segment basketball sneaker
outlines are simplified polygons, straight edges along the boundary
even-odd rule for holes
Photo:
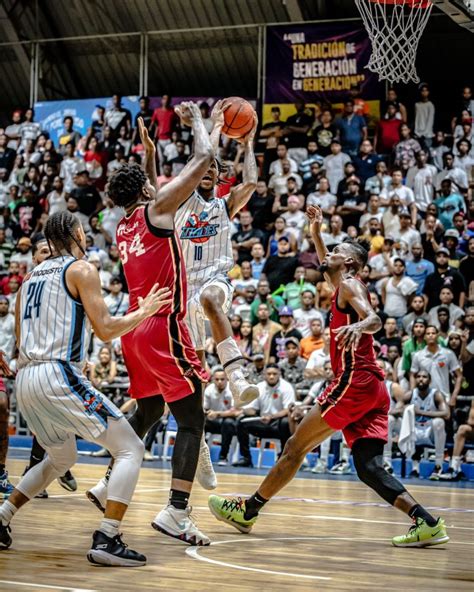
[[[7,470],[5,468],[4,472],[0,476],[0,501],[4,501],[8,499],[11,494],[14,490],[14,486],[10,483]]]
[[[103,477],[97,484],[86,492],[86,497],[104,514],[107,501],[107,483]]]
[[[214,490],[217,486],[217,478],[212,464],[209,447],[203,436],[201,442],[197,467],[195,476],[201,487],[207,490]]]
[[[77,483],[74,477],[71,472],[71,471],[68,470],[64,475],[60,476],[57,480],[60,486],[67,490],[67,491],[74,492],[77,490]]]
[[[8,549],[10,547],[12,543],[12,539],[10,535],[11,530],[9,525],[4,525],[0,519],[0,550]]]
[[[440,475],[441,475],[443,471],[441,466],[440,465],[436,465],[433,471],[429,477],[429,480],[433,480],[436,481],[440,480]]]
[[[447,543],[449,540],[446,529],[444,520],[439,517],[435,526],[431,527],[423,519],[417,518],[415,522],[410,528],[406,535],[397,536],[392,539],[392,544],[397,547],[424,547],[437,545]]]
[[[327,473],[328,469],[327,468],[327,462],[318,458],[318,459],[315,465],[311,470],[312,473],[318,474],[322,474]]]
[[[351,467],[349,462],[345,461],[341,461],[334,466],[330,469],[329,473],[333,475],[337,475],[350,474],[351,472]]]
[[[243,369],[240,366],[231,372],[229,378],[229,386],[234,399],[234,404],[236,408],[242,407],[259,397],[259,391],[256,385],[249,383],[245,376]]]
[[[211,512],[217,520],[227,523],[241,532],[246,534],[250,532],[258,517],[256,516],[247,521],[244,516],[245,512],[245,502],[241,497],[233,498],[226,498],[214,495],[211,495],[208,500],[208,505]]]
[[[192,546],[206,546],[210,545],[210,539],[200,531],[194,522],[191,516],[192,508],[189,506],[183,510],[178,509],[173,506],[169,505],[159,512],[151,524],[154,529],[166,535],[177,539]]]
[[[439,480],[446,481],[458,481],[462,479],[464,475],[462,471],[456,471],[451,467],[449,468],[448,468],[447,472],[441,473],[439,475]]]
[[[92,546],[87,555],[89,562],[95,565],[129,567],[138,567],[146,564],[146,557],[139,553],[128,548],[126,544],[122,541],[120,533],[114,537],[110,537],[100,531],[94,531],[93,536]]]

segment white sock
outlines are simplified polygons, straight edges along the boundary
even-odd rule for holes
[[[462,457],[460,456],[453,456],[451,460],[451,466],[454,472],[459,472],[461,465]]]
[[[216,345],[217,353],[221,364],[225,366],[225,372],[228,379],[230,380],[232,372],[241,367],[243,362],[242,358],[243,358],[242,354],[234,338],[230,336]],[[225,365],[235,359],[235,363],[232,363],[227,366]]]
[[[347,463],[349,462],[349,458],[351,453],[351,449],[346,447],[345,445],[342,446],[341,457],[341,461]]]
[[[121,522],[118,520],[104,518],[101,522],[99,529],[101,532],[112,538],[119,534],[119,529]]]
[[[5,525],[9,524],[11,520],[17,511],[18,509],[11,502],[7,500],[0,507],[0,518],[1,522]]]
[[[412,470],[420,471],[419,470],[419,461],[417,460],[413,460],[412,463]]]
[[[327,465],[328,463],[328,459],[330,448],[331,439],[329,438],[328,438],[320,444],[320,460]]]

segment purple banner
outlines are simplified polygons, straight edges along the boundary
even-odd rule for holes
[[[380,86],[377,76],[365,68],[370,58],[371,46],[367,33],[363,27],[352,23],[326,23],[320,24],[273,26],[267,28],[266,63],[265,103],[292,103],[297,97],[308,103],[324,100],[333,103],[339,102],[345,98],[351,90],[359,90],[363,99],[377,99],[380,95]]]

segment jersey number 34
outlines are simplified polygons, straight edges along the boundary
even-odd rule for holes
[[[123,264],[127,263],[130,254],[134,254],[138,257],[144,254],[146,251],[144,244],[141,242],[141,238],[138,233],[134,235],[132,242],[131,242],[129,247],[127,242],[123,241],[118,244],[118,248],[120,253],[120,257]]]

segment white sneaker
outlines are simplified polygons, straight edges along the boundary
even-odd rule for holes
[[[311,469],[311,472],[317,474],[322,474],[327,473],[327,462],[322,460],[319,457],[318,459],[315,466]]]
[[[329,472],[331,474],[336,475],[340,475],[347,474],[351,473],[351,469],[350,465],[347,461],[344,461],[340,462],[332,468]]]
[[[195,478],[204,489],[209,490],[214,490],[217,486],[217,480],[212,463],[209,448],[204,438],[202,438],[201,443],[197,468]]]
[[[107,483],[103,477],[97,484],[86,492],[87,498],[104,514],[107,501]]]
[[[155,459],[153,455],[150,451],[146,450],[144,451],[143,460],[146,461],[154,461]]]
[[[169,505],[159,512],[151,524],[154,529],[162,533],[177,539],[192,546],[206,546],[210,545],[210,539],[199,530],[191,517],[191,512],[192,508],[189,505],[185,510],[180,510]]]
[[[245,377],[242,368],[237,368],[230,373],[229,382],[230,389],[234,399],[234,404],[237,408],[247,404],[258,398],[259,394],[257,386],[249,383]]]
[[[227,459],[219,459],[217,463],[218,466],[228,466],[228,464],[229,464]]]

